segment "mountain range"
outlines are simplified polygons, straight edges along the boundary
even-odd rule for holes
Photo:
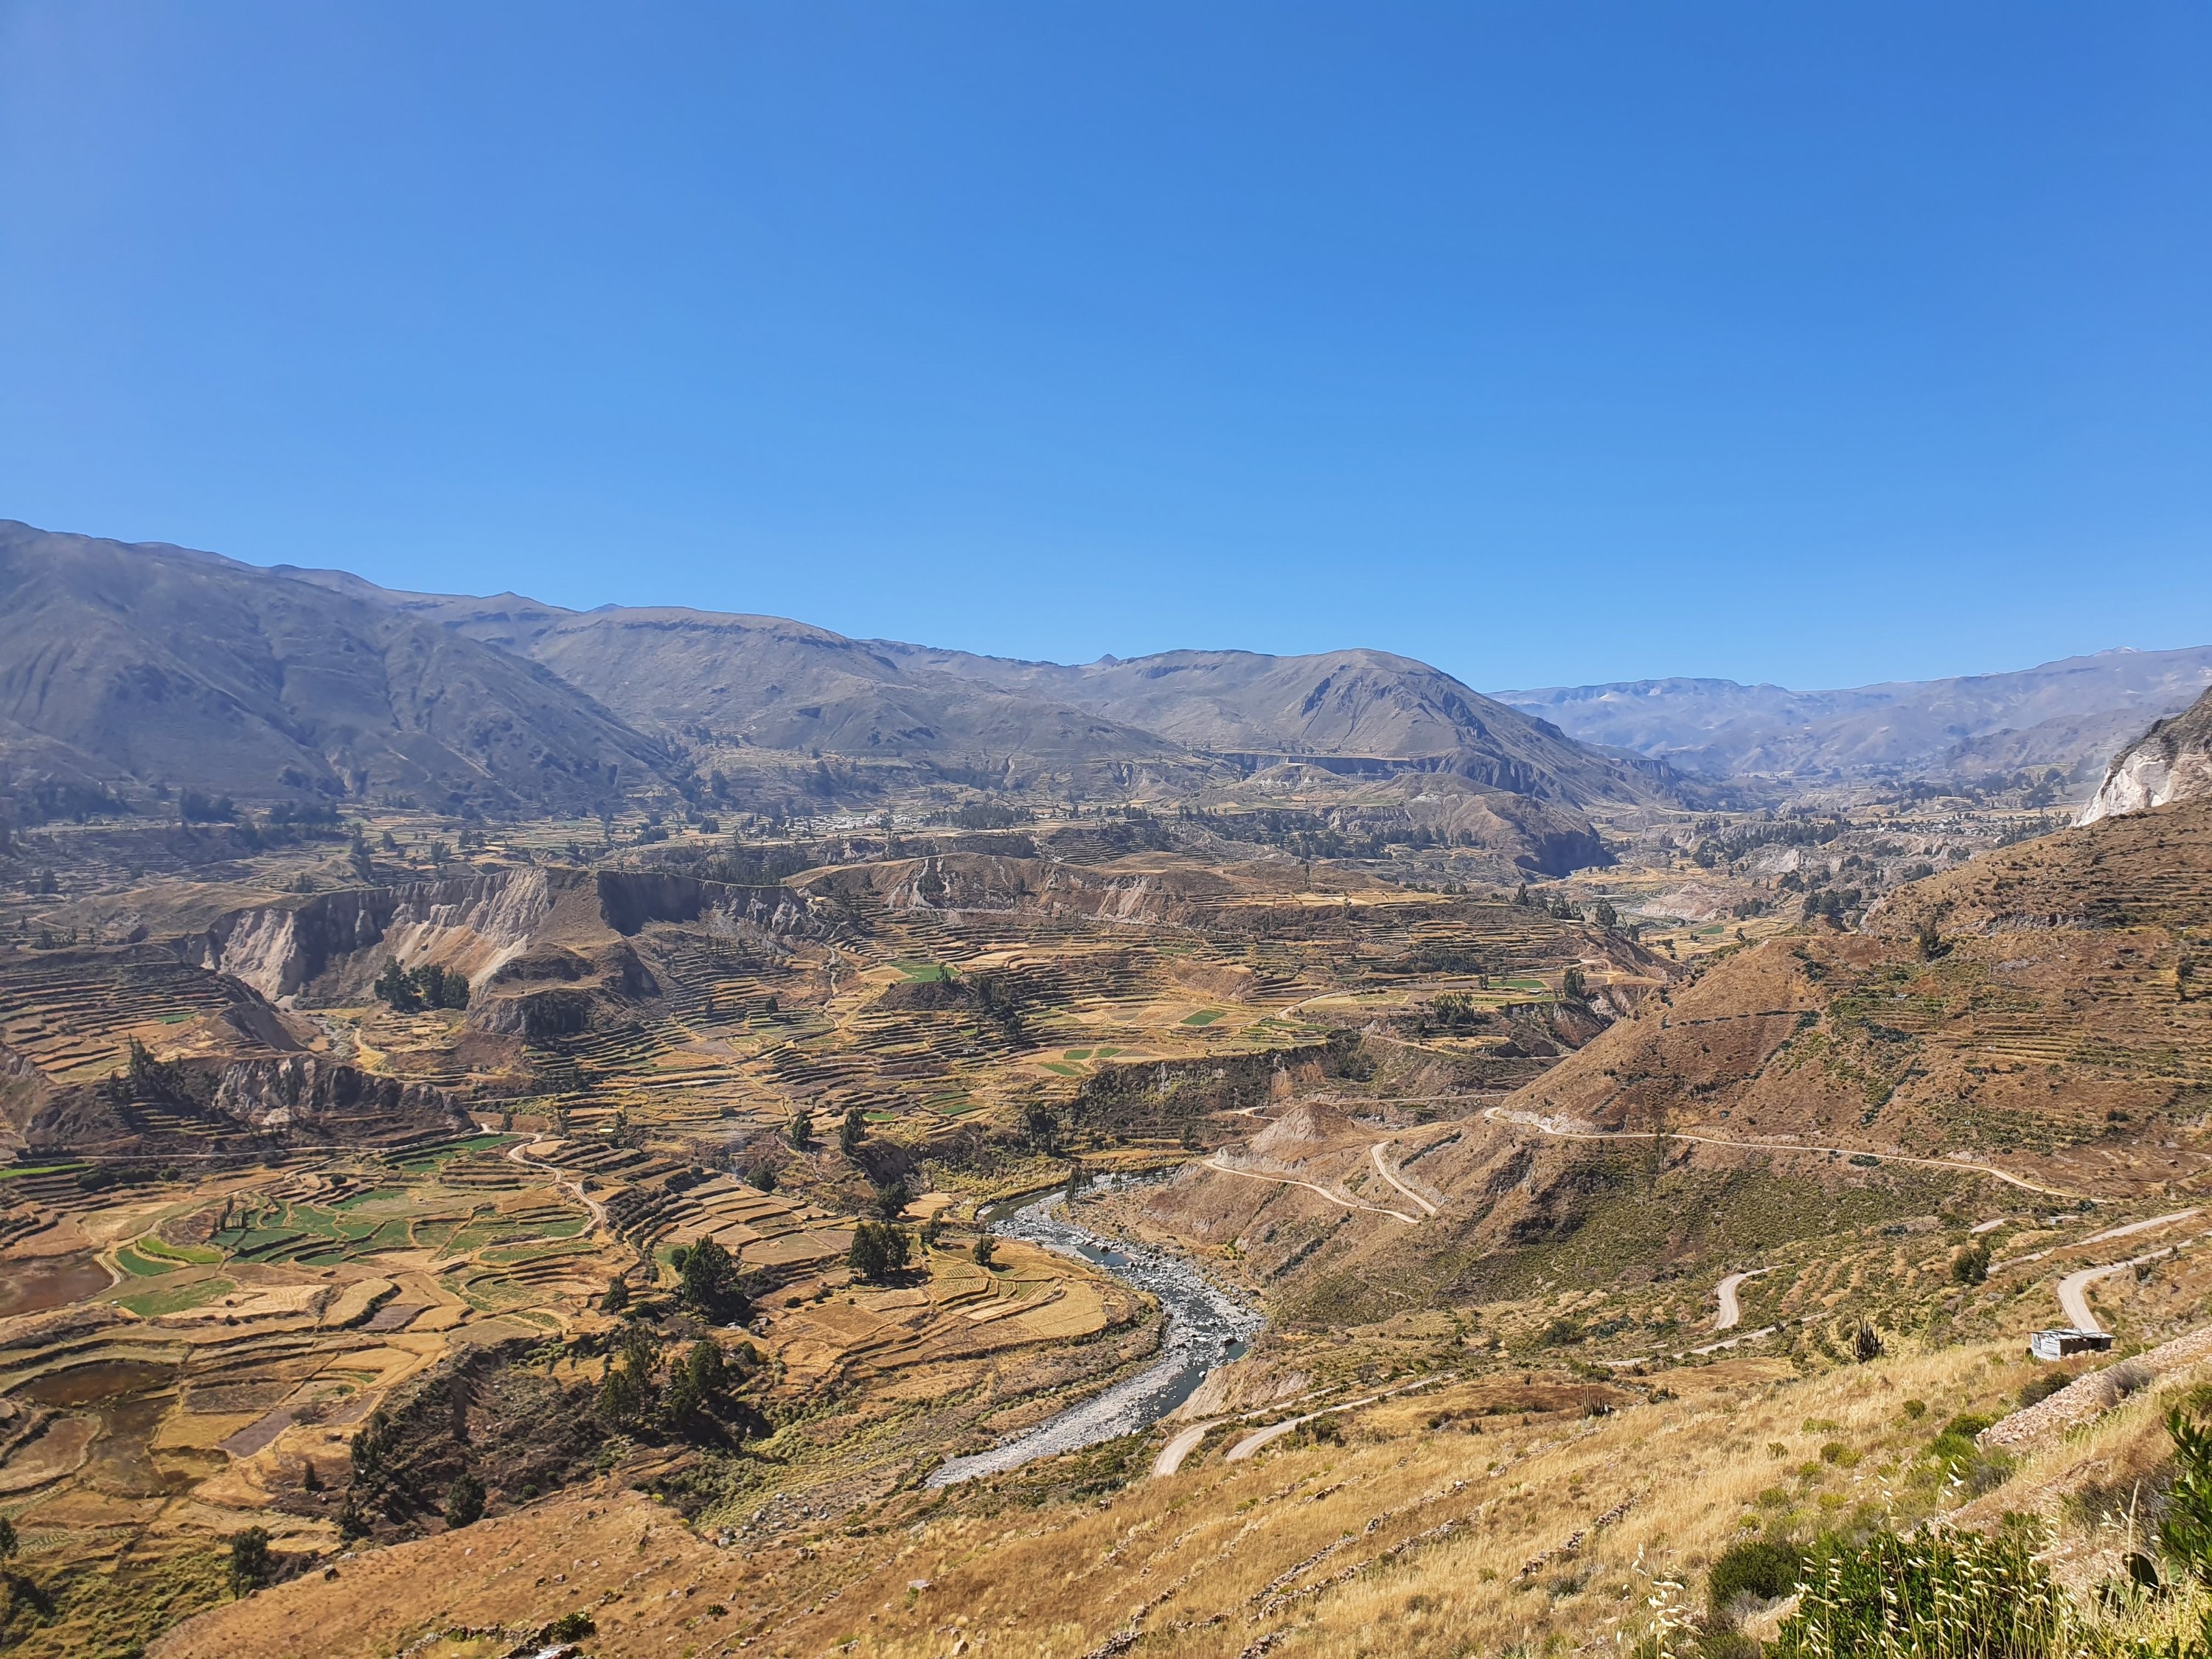
[[[2148,725],[2186,706],[2212,679],[2212,650],[2103,653],[2007,674],[1807,692],[1704,678],[1481,694],[1430,664],[1370,648],[1294,656],[1194,649],[1075,665],[1004,659],[891,641],[854,639],[790,619],[666,607],[569,610],[511,592],[482,598],[387,590],[346,572],[286,564],[265,568],[163,544],[126,544],[0,521],[0,794],[40,786],[97,793],[191,788],[259,801],[292,797],[407,800],[446,811],[590,812],[696,790],[700,771],[722,773],[728,801],[789,798],[796,778],[817,801],[872,798],[903,787],[1196,794],[1280,769],[1357,781],[1437,774],[1492,799],[1518,796],[1569,820],[1601,804],[1700,801],[1723,779],[1784,781],[2056,766],[2086,777]]]
[[[2212,647],[2152,652],[2115,649],[2009,672],[1806,692],[1708,678],[1668,678],[1494,693],[1499,702],[1553,724],[1585,743],[1612,746],[1659,760],[1690,775],[1788,781],[1973,775],[2054,766],[2086,781],[2150,723],[2185,708],[2212,681]]]
[[[167,544],[128,544],[0,524],[0,758],[17,778],[53,775],[97,787],[177,783],[261,799],[302,791],[355,797],[408,795],[430,805],[597,811],[632,793],[683,786],[695,765],[760,756],[784,767],[831,759],[892,767],[908,781],[1123,791],[1145,773],[1197,787],[1293,760],[1336,774],[1446,773],[1486,789],[1573,806],[1668,797],[1675,781],[1663,764],[1596,750],[1415,660],[1363,649],[1296,658],[1198,651],[1075,667],[997,659],[890,641],[856,641],[795,621],[663,607],[569,611],[508,592],[489,599],[391,592],[344,572],[251,565]]]

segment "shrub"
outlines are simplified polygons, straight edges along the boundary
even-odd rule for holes
[[[1987,1281],[1991,1259],[1990,1251],[1985,1243],[1976,1243],[1963,1249],[1953,1259],[1952,1273],[1955,1281],[1965,1285],[1980,1285]]]
[[[596,1623],[587,1613],[578,1610],[563,1614],[542,1627],[538,1634],[539,1641],[549,1644],[576,1642],[596,1633]]]
[[[1752,1597],[1765,1602],[1788,1595],[1796,1585],[1804,1562],[1800,1550],[1786,1541],[1749,1540],[1732,1545],[1714,1562],[1708,1573],[1708,1605],[1714,1620],[1727,1618],[1729,1607],[1741,1597]]]
[[[485,1509],[486,1492],[482,1481],[472,1474],[465,1471],[452,1483],[444,1506],[445,1517],[449,1527],[459,1528],[470,1526],[483,1516]]]
[[[2039,1539],[2027,1528],[2009,1527],[1994,1537],[1972,1533],[1924,1529],[1905,1537],[1883,1531],[1862,1544],[1833,1547],[1804,1572],[1799,1607],[1784,1625],[1771,1652],[1776,1659],[2042,1659],[2072,1650],[2075,1623],[2069,1607],[2034,1553]]]
[[[2166,1496],[2167,1510],[2160,1529],[2159,1541],[2164,1552],[2202,1583],[2212,1583],[2212,1431],[2185,1409],[2178,1407],[2167,1414],[2166,1426],[2175,1453],[2176,1472]]]

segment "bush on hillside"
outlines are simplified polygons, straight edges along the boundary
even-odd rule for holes
[[[1882,1531],[1862,1544],[1833,1546],[1803,1571],[1800,1603],[1769,1651],[1773,1659],[2045,1659],[2072,1650],[2076,1625],[2069,1605],[2035,1553],[2041,1539],[2027,1526],[2008,1526],[1995,1535],[1926,1528],[1905,1536]]]
[[[1708,1605],[1711,1617],[1717,1621],[1732,1617],[1730,1608],[1742,1597],[1767,1602],[1788,1595],[1795,1588],[1803,1565],[1802,1554],[1795,1545],[1784,1541],[1753,1538],[1732,1545],[1713,1564],[1708,1572]]]

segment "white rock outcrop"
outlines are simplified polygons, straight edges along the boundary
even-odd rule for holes
[[[2188,710],[2156,724],[2114,758],[2098,792],[2075,822],[2086,825],[2108,817],[2150,809],[2177,801],[2212,796],[2212,690],[2209,690]]]

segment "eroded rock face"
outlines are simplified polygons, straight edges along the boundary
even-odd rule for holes
[[[297,904],[260,907],[225,915],[207,931],[200,952],[200,966],[228,974],[272,1000],[291,997],[349,956],[380,945],[408,966],[434,961],[480,980],[527,948],[552,908],[556,896],[544,871],[529,869],[337,892]]]
[[[2142,811],[2176,802],[2212,796],[2212,690],[2183,714],[2158,722],[2113,760],[2101,787],[2076,822],[2085,824],[2122,813]]]

